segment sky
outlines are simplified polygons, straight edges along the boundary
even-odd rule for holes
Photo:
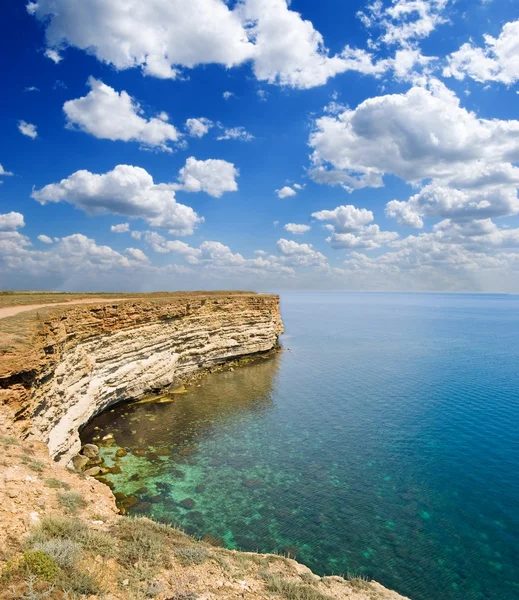
[[[519,95],[519,8],[515,0],[202,0],[8,0],[0,8],[0,82],[0,289],[50,289],[64,291],[140,291],[197,289],[425,291],[519,293]]]

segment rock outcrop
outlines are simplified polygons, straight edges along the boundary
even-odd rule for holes
[[[122,400],[136,398],[171,385],[180,377],[230,359],[270,350],[275,347],[283,328],[279,312],[279,297],[271,295],[249,294],[200,294],[192,297],[148,301],[144,299],[120,301],[91,306],[57,307],[40,320],[32,341],[32,356],[8,369],[4,367],[0,373],[0,398],[15,408],[18,419],[23,421],[24,433],[44,442],[55,459],[66,464],[80,448],[79,429],[97,413]]]

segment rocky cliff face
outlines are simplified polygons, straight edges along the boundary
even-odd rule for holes
[[[80,306],[54,309],[48,317],[39,320],[31,358],[0,374],[0,397],[18,409],[18,418],[24,420],[25,432],[46,443],[52,457],[66,464],[80,448],[78,431],[91,417],[120,400],[139,397],[172,384],[180,377],[223,361],[245,355],[268,351],[274,347],[283,328],[279,312],[279,297],[270,295],[242,294],[238,295],[198,295],[193,297],[159,301],[129,300],[94,306]]]

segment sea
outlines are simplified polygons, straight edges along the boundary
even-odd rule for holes
[[[100,452],[114,472],[105,476],[126,503],[130,515],[145,515],[173,524],[194,535],[233,549],[288,554],[318,573],[372,578],[414,600],[517,600],[519,596],[519,296],[471,294],[402,294],[323,292],[281,293],[281,310],[285,328],[281,352],[227,372],[214,373],[166,403],[124,403],[97,416],[82,431],[83,442],[97,441],[112,433]]]

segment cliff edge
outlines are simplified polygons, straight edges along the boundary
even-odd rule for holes
[[[214,600],[227,598],[305,600],[406,600],[375,582],[359,578],[321,577],[289,558],[232,551],[212,545],[218,541],[209,538],[197,541],[171,527],[142,518],[120,517],[111,491],[99,481],[63,467],[80,448],[78,429],[97,413],[122,399],[137,398],[175,383],[177,379],[199,373],[221,362],[273,349],[283,328],[279,310],[279,298],[270,294],[222,293],[160,294],[125,297],[83,297],[0,295],[0,600],[39,599],[140,600]],[[27,310],[27,299],[35,307]],[[62,305],[61,300],[76,302]]]

